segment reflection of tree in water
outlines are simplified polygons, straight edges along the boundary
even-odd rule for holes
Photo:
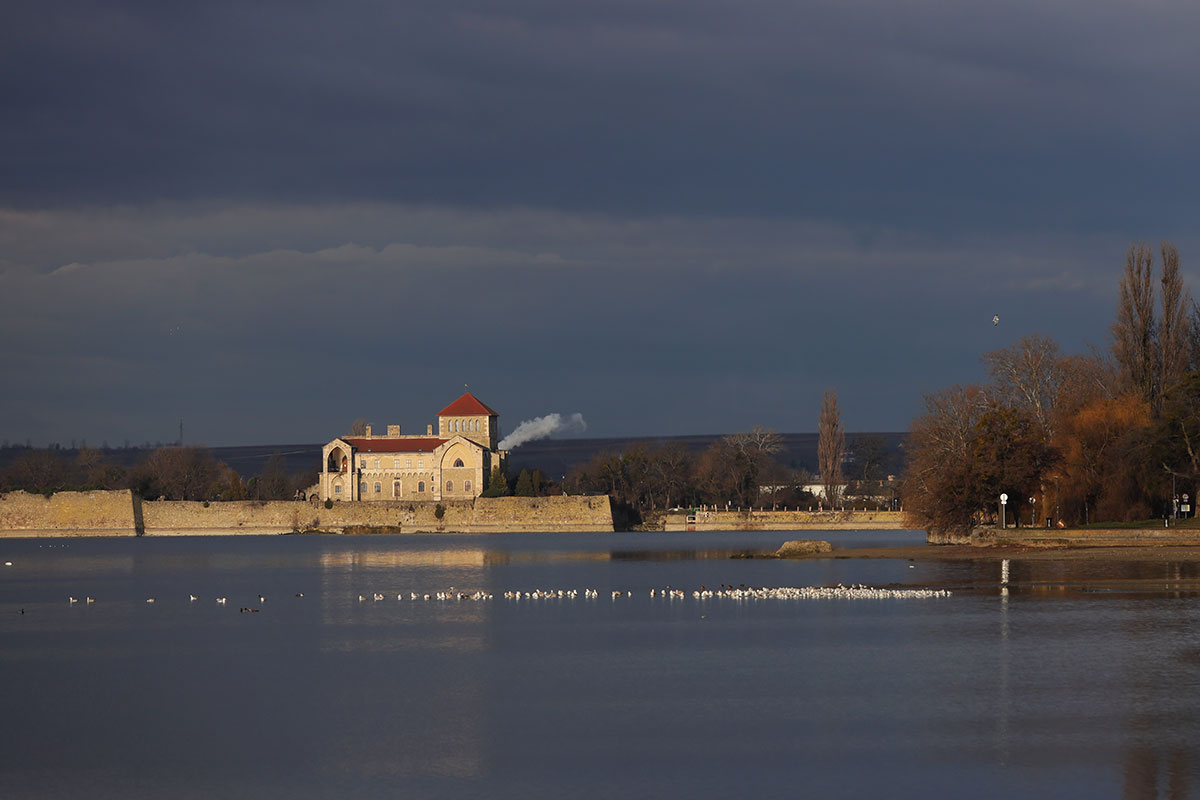
[[[1200,562],[1183,561],[1169,562],[1150,560],[1109,561],[1105,560],[1051,559],[1010,559],[1008,588],[1011,594],[1043,596],[1049,598],[1075,598],[1094,595],[1098,592],[1117,593],[1151,594],[1163,597],[1188,597],[1200,594]],[[965,588],[971,586],[986,592],[1000,585],[1002,559],[980,559],[968,561],[941,563],[941,583],[957,584]],[[927,580],[931,584],[939,581]]]
[[[1192,756],[1182,747],[1158,748],[1144,745],[1130,748],[1126,754],[1123,765],[1123,788],[1122,797],[1128,800],[1155,800],[1161,797],[1170,800],[1179,800],[1190,797],[1191,771]]]

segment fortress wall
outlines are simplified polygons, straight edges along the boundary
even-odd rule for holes
[[[443,515],[439,520],[436,514],[437,503],[427,501],[339,502],[329,509],[303,501],[251,501],[203,503],[175,501],[149,501],[142,504],[146,535],[188,535],[241,532],[262,534],[314,531],[339,532],[349,528],[352,532],[382,529],[405,532],[599,531],[613,531],[610,503],[607,497],[559,497],[534,498],[508,497],[442,501]]]
[[[559,496],[528,498],[520,497],[476,498],[472,530],[476,532],[503,531],[602,531],[611,532],[613,528],[610,497],[606,496]]]
[[[838,530],[886,530],[905,529],[904,513],[899,511],[761,511],[712,511],[696,511],[694,525],[688,522],[689,515],[683,512],[667,514],[663,528],[668,531],[775,530],[781,531],[811,529]]]
[[[301,501],[245,501],[223,502],[176,501],[142,501],[125,491],[65,492],[46,497],[19,492],[0,495],[0,536],[136,535],[140,529],[147,535],[278,534],[296,532],[364,532],[376,530],[398,532],[613,531],[609,497],[481,498],[442,502],[443,516],[438,519],[435,502],[415,502],[335,503],[332,508]]]
[[[137,531],[133,493],[129,490],[111,491],[65,492],[47,496],[20,491],[0,494],[0,536],[85,536],[92,535],[115,536],[135,536]]]
[[[146,535],[192,535],[210,533],[286,533],[303,528],[314,520],[315,510],[306,503],[290,501],[247,501],[213,502],[159,500],[142,502],[142,512]]]

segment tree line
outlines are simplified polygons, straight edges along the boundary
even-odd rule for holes
[[[652,513],[676,507],[718,506],[734,508],[833,507],[849,503],[875,503],[881,492],[880,484],[887,459],[886,442],[879,436],[862,436],[854,449],[856,470],[849,476],[842,474],[847,450],[835,392],[828,392],[824,401],[818,439],[819,473],[815,476],[806,470],[789,467],[779,460],[783,450],[782,439],[777,432],[757,425],[751,430],[724,436],[699,452],[677,442],[657,446],[638,442],[618,452],[604,453],[573,469],[566,479],[566,490],[572,493],[608,494],[630,514],[634,522]],[[821,484],[825,495],[819,497],[805,487]]]
[[[1143,243],[1132,244],[1127,253],[1108,350],[1068,355],[1051,338],[1038,334],[1025,335],[1008,347],[983,355],[990,381],[980,384],[951,386],[924,397],[924,412],[912,423],[903,493],[915,525],[937,533],[960,535],[1005,513],[1007,523],[1067,526],[1104,522],[1129,522],[1176,514],[1183,494],[1193,500],[1200,480],[1200,305],[1192,301],[1184,285],[1176,246],[1164,241],[1159,248],[1157,279],[1154,249]],[[1001,511],[1000,494],[1009,499]]]
[[[207,448],[170,446],[154,449],[129,468],[105,455],[103,450],[84,447],[72,455],[55,448],[39,449],[28,448],[0,473],[0,491],[24,490],[29,492],[47,494],[58,491],[131,489],[144,499],[195,500],[273,500],[292,499],[316,482],[316,472],[288,473],[284,456],[276,454],[268,458],[261,472],[245,479],[223,462],[217,460]]]

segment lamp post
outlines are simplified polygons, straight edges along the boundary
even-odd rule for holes
[[[1031,522],[1030,524],[1031,528],[1036,526],[1036,515],[1035,508],[1036,498],[1032,496],[1029,499],[1031,510]]]

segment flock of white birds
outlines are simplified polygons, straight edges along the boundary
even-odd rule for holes
[[[862,584],[847,586],[840,584],[835,586],[815,587],[734,587],[730,585],[712,589],[702,586],[689,592],[675,587],[652,588],[641,592],[617,590],[608,591],[612,600],[628,599],[647,594],[650,599],[683,600],[690,598],[696,600],[722,599],[735,600],[880,599],[918,599],[950,597],[950,590],[918,589],[895,589],[871,587]],[[520,601],[598,599],[601,593],[597,588],[510,590],[500,594],[505,601]],[[397,601],[490,601],[495,599],[495,593],[480,591],[465,592],[451,587],[442,591],[420,593],[414,592],[396,594]],[[359,594],[358,602],[378,602],[386,599],[387,595],[376,592],[369,597]]]
[[[858,584],[849,586],[839,584],[835,586],[809,587],[754,587],[723,585],[717,588],[702,587],[689,591],[669,586],[640,591],[608,590],[611,600],[631,599],[640,595],[653,599],[673,601],[691,599],[700,601],[713,600],[755,601],[760,600],[887,599],[920,599],[950,597],[951,591],[934,589],[880,588]],[[598,599],[602,593],[596,588],[509,590],[500,595],[506,601],[528,601]],[[438,602],[491,601],[495,599],[495,593],[478,590],[463,591],[450,587],[442,591],[401,593],[394,595],[397,601],[434,601]],[[358,603],[385,601],[390,595],[373,591],[370,596],[358,594]],[[82,601],[71,595],[67,600],[71,606]],[[227,597],[216,597],[216,604],[227,605]],[[188,599],[192,604],[200,599],[197,595],[189,594]],[[258,600],[260,605],[266,603],[267,598],[260,594]],[[93,604],[96,600],[88,595],[83,602]],[[145,602],[152,605],[158,599],[150,596]],[[296,593],[294,597],[303,598],[304,593]]]

